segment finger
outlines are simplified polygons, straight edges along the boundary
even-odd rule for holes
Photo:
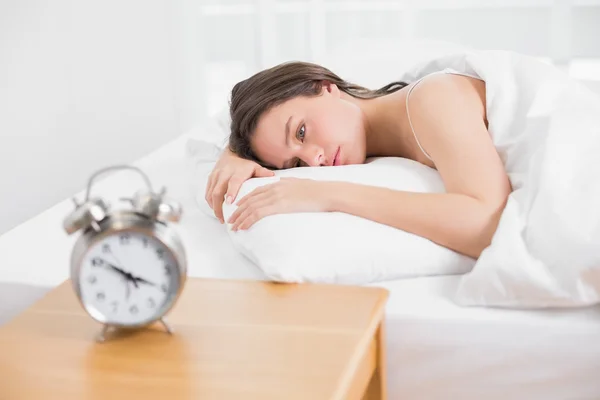
[[[251,201],[257,196],[265,193],[265,190],[258,190],[263,188],[264,187],[260,187],[255,189],[251,192],[242,197],[237,203],[238,207],[242,206]]]
[[[254,175],[257,177],[270,177],[275,175],[274,172],[266,168],[259,166],[256,167]]]
[[[240,214],[241,214],[245,211],[247,207],[245,206],[239,206],[239,204],[235,211],[231,214],[227,222],[229,224],[235,224],[236,220],[239,218]]]
[[[237,196],[238,193],[241,186],[245,181],[246,180],[239,176],[234,176],[229,180],[225,197],[226,199],[226,203],[228,204],[232,204]]]
[[[212,198],[212,203],[213,203],[212,207],[215,213],[215,215],[223,224],[223,216],[222,207],[224,200],[224,196],[227,187],[225,182],[218,184],[213,191]]]
[[[224,223],[223,212],[222,208],[224,200],[219,200],[219,198],[223,198],[217,194],[217,195],[213,196],[213,208],[215,216],[221,223]]]
[[[259,202],[270,196],[270,192],[264,190],[260,191],[256,189],[255,190],[241,198],[238,203],[237,207],[230,217],[228,222],[233,223],[239,216],[247,207],[251,207],[255,202]]]
[[[219,170],[214,176],[212,180],[212,184],[210,189],[209,196],[210,199],[209,202],[214,211],[216,205],[221,203],[218,198],[223,199],[224,194],[226,189],[225,186],[228,179],[228,175]],[[218,200],[215,202],[215,198]]]
[[[246,229],[248,228],[261,219],[269,215],[274,212],[273,202],[269,199],[263,199],[263,201],[254,203],[251,207],[246,208],[240,215],[235,223],[233,224],[231,229],[234,231],[241,229]]]
[[[279,205],[273,202],[269,202],[271,203],[266,203],[254,212],[249,214],[247,218],[239,224],[237,230],[246,230],[251,228],[254,224],[258,222],[262,219],[266,217],[280,213]]]
[[[269,192],[277,188],[279,182],[275,182],[273,183],[261,186],[253,190],[247,195],[241,198],[242,199],[238,202],[238,206],[242,205],[246,202],[250,200],[255,196]]]
[[[211,173],[208,180],[205,193],[205,199],[208,204],[212,209],[212,193],[217,176],[216,178],[215,174]]]
[[[236,210],[232,214],[228,220],[228,223],[234,224],[239,217],[247,208],[252,207],[255,203],[259,203],[265,200],[270,197],[268,192],[265,192],[257,194],[253,193],[244,197],[239,201],[245,200],[243,204],[239,204]]]

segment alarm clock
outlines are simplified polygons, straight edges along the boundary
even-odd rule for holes
[[[96,340],[103,342],[109,329],[133,329],[146,327],[155,322],[160,322],[168,334],[173,332],[164,317],[173,307],[183,290],[187,272],[186,256],[183,244],[172,225],[180,220],[183,210],[179,203],[165,198],[166,188],[155,193],[146,174],[137,167],[125,165],[102,168],[89,178],[85,200],[81,203],[73,197],[75,208],[65,219],[63,225],[67,234],[81,233],[74,245],[71,255],[70,277],[74,290],[81,305],[93,319],[104,325]],[[131,198],[121,198],[127,207],[113,208],[101,197],[90,197],[93,182],[103,173],[123,169],[134,170],[144,179],[146,188],[138,191]]]

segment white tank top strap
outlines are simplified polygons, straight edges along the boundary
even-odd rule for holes
[[[414,137],[416,142],[418,146],[422,152],[427,158],[433,162],[433,160],[430,156],[424,149],[419,141],[415,131],[410,117],[409,108],[409,98],[412,91],[423,79],[434,74],[441,73],[447,73],[451,74],[467,76],[473,78],[482,80],[481,78],[476,76],[465,73],[459,72],[448,68],[443,70],[434,72],[424,76],[417,80],[408,90],[406,100],[406,108],[407,118]]]
[[[410,117],[409,106],[409,99],[413,89],[426,77],[432,75],[431,73],[422,77],[412,84],[408,90],[405,103],[406,107],[406,112],[408,121],[412,132],[416,142],[418,146],[422,152],[427,158],[433,162],[433,160],[430,156],[424,149],[421,144],[417,136],[415,131]],[[445,73],[445,71],[437,71],[432,74],[438,73]]]

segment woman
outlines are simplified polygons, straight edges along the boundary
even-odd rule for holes
[[[345,81],[324,67],[306,62],[289,62],[260,72],[234,86],[231,96],[230,112],[232,121],[229,148],[222,155],[211,174],[206,190],[206,199],[222,223],[222,201],[233,202],[242,183],[248,178],[273,176],[272,170],[306,166],[334,166],[364,163],[367,157],[388,156],[408,158],[438,170],[448,193],[415,193],[344,182],[328,182],[300,179],[286,179],[258,188],[240,200],[237,209],[228,221],[234,230],[247,229],[265,216],[283,213],[338,211],[362,217],[419,235],[463,254],[476,258],[490,243],[511,188],[506,172],[487,129],[485,81],[447,70],[427,76],[410,84],[395,82],[373,91]]]

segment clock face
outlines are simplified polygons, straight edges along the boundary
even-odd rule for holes
[[[178,291],[179,275],[176,261],[165,245],[155,238],[136,232],[121,232],[96,241],[83,257],[79,275],[79,285],[82,302],[90,314],[100,322],[124,325],[139,325],[160,317]]]

